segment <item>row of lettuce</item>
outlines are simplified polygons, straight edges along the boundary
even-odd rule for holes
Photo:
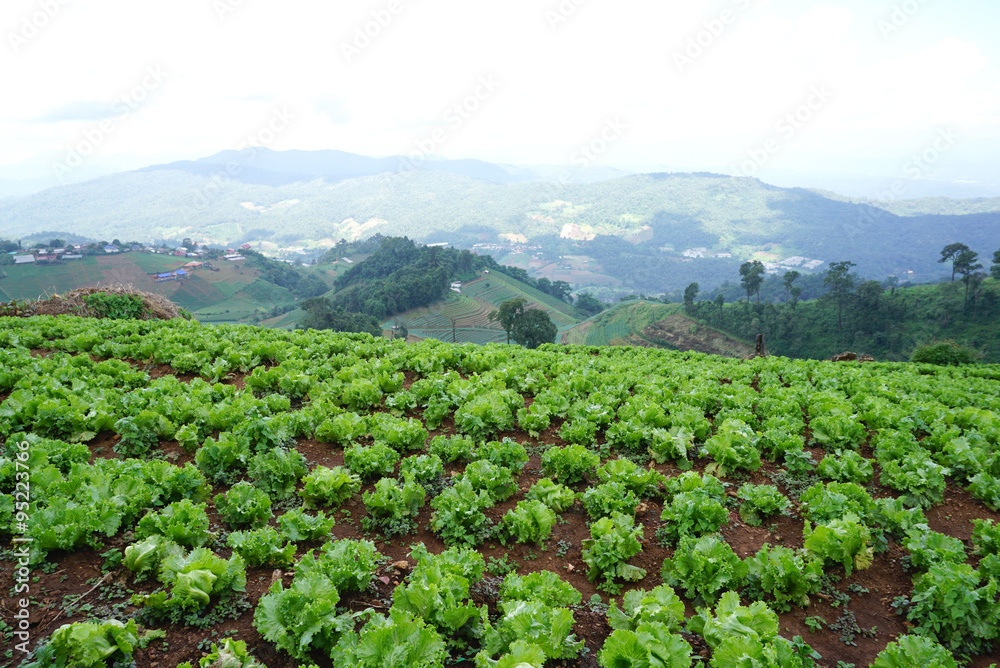
[[[579,500],[592,521],[582,551],[589,579],[613,594],[647,573],[627,562],[643,548],[634,513],[645,498],[663,503],[659,538],[677,548],[660,570],[665,584],[650,591],[632,590],[608,615],[613,631],[600,655],[603,666],[689,665],[690,645],[677,633],[683,629],[702,636],[712,649],[712,665],[812,666],[816,655],[800,640],[779,637],[775,612],[806,605],[832,567],[865,568],[895,540],[909,551],[915,590],[904,608],[913,633],[890,645],[874,665],[954,665],[953,652],[960,657],[985,652],[997,636],[1000,528],[977,520],[971,556],[960,541],[929,530],[922,509],[941,503],[947,478],[957,481],[990,507],[1000,507],[1000,387],[994,367],[948,370],[917,366],[827,364],[773,359],[736,363],[703,356],[622,349],[473,347],[429,342],[413,346],[360,336],[142,322],[84,321],[66,317],[6,320],[0,334],[0,391],[10,392],[0,409],[0,425],[7,442],[0,483],[13,491],[23,470],[30,471],[30,504],[13,495],[0,496],[0,520],[12,529],[25,519],[36,564],[51,550],[81,549],[130,529],[135,536],[122,562],[140,578],[154,576],[162,588],[136,599],[146,620],[197,624],[207,610],[245,589],[245,566],[294,566],[292,586],[277,582],[255,611],[255,623],[265,638],[303,662],[316,647],[343,665],[441,665],[448,652],[473,644],[478,665],[531,666],[579,655],[581,643],[571,634],[580,593],[551,573],[507,578],[495,620],[471,603],[470,588],[483,579],[482,557],[471,549],[487,538],[533,543],[548,540],[559,515]],[[779,462],[792,474],[824,477],[797,500],[805,524],[802,550],[767,546],[741,561],[718,533],[729,517],[722,476],[759,469],[763,458]],[[295,561],[297,542],[329,538],[334,522],[326,513],[360,492],[365,481],[366,529],[385,535],[406,535],[429,498],[431,527],[452,549],[438,556],[414,547],[415,570],[395,592],[389,614],[337,609],[341,593],[366,590],[380,558],[368,541],[333,541]],[[515,494],[528,451],[500,433],[519,427],[535,437],[559,423],[564,444],[542,454],[543,477],[495,527],[484,511]],[[100,635],[110,653],[121,652],[138,627],[109,622],[71,625],[57,631],[43,651],[72,656],[74,639]],[[738,488],[740,515],[751,525],[790,508],[789,500],[774,486],[744,484]],[[344,448],[344,467],[310,467],[293,446],[296,438],[315,438]],[[704,475],[689,472],[670,479],[630,461],[648,458],[686,468],[699,456],[711,461]],[[196,453],[193,467],[146,459],[166,439]],[[91,459],[85,443],[107,429],[115,432],[118,459]],[[202,376],[186,383],[171,375],[154,379],[121,359],[139,360]],[[882,483],[897,495],[875,499],[866,488],[876,470],[861,445],[871,446]],[[209,501],[231,530],[222,544],[209,532]],[[246,373],[246,390],[216,383],[232,372]],[[701,607],[686,621],[675,588]],[[246,655],[246,648],[227,641],[202,662],[225,652]],[[428,439],[428,432],[451,420],[456,434]],[[807,445],[829,453],[816,463]],[[231,548],[228,560],[205,545]],[[30,352],[38,348],[59,351],[42,358]],[[446,478],[445,465],[462,473]],[[212,486],[229,487],[212,498]]]

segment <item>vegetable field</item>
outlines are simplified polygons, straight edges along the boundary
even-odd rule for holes
[[[175,321],[91,320],[63,316],[0,320],[0,628],[3,665],[286,668],[301,666],[536,668],[543,666],[778,668],[991,666],[1000,628],[1000,368],[723,358],[628,347],[453,345],[431,340],[412,345],[368,336]]]

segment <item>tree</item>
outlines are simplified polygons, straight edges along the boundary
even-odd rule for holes
[[[952,261],[952,274],[951,281],[955,281],[955,275],[957,271],[956,260],[964,251],[970,251],[969,247],[961,243],[953,243],[944,247],[941,252],[941,257],[938,262],[943,263],[948,261]]]
[[[973,314],[973,318],[977,317],[979,308],[979,304],[982,293],[982,287],[987,275],[981,271],[976,271],[963,278],[966,284],[966,307],[970,295],[974,305]]]
[[[516,298],[502,302],[498,310],[493,311],[488,315],[488,319],[492,322],[497,321],[505,331],[507,336],[507,342],[509,345],[516,321],[524,312],[524,307],[526,300],[522,298]]]
[[[898,276],[894,275],[889,275],[886,280],[886,284],[890,287],[892,295],[895,295],[896,288],[899,286],[899,280]]]
[[[790,292],[796,279],[798,279],[801,274],[797,271],[792,270],[785,273],[783,277],[783,282],[786,294],[785,299],[786,303],[790,297]]]
[[[960,252],[953,260],[953,271],[956,271],[962,275],[962,280],[965,285],[965,292],[963,308],[967,306],[970,282],[970,278],[977,270],[982,269],[983,265],[978,260],[978,254],[970,249],[967,249]]]
[[[571,297],[572,286],[567,281],[557,280],[552,283],[552,294],[563,301],[569,301]]]
[[[301,308],[305,311],[305,315],[296,327],[300,329],[329,329],[335,331],[358,332],[367,332],[377,337],[381,335],[381,328],[378,321],[370,315],[347,312],[340,308],[334,309],[330,301],[319,296],[302,301]]]
[[[538,309],[527,309],[516,318],[511,334],[517,343],[531,349],[535,348],[544,343],[554,343],[558,330],[556,326],[545,311]]]
[[[880,312],[881,308],[882,296],[884,288],[878,281],[870,280],[862,283],[857,289],[859,309],[864,319],[864,331],[870,334],[880,321],[881,316]]]
[[[57,248],[65,246],[66,244],[65,240],[57,238],[54,238],[49,241],[49,248]]]
[[[300,298],[307,298],[321,295],[330,290],[329,286],[314,274],[306,274],[299,281],[294,291]]]
[[[842,318],[842,314],[843,306],[851,292],[854,286],[854,278],[850,273],[850,268],[856,266],[854,262],[847,261],[838,262],[832,263],[824,279],[824,285],[829,287],[830,293],[837,303],[838,309],[838,329],[843,329]]]
[[[687,309],[693,309],[694,303],[699,291],[699,285],[697,282],[693,282],[687,286],[684,292],[684,304]]]
[[[991,267],[991,274],[994,279],[1000,280],[1000,250],[994,251],[993,259],[993,263]]]
[[[575,305],[577,309],[587,316],[591,316],[604,311],[605,305],[589,293],[583,293],[578,296]]]
[[[759,291],[766,272],[763,264],[757,260],[753,261],[744,263],[740,266],[739,271],[741,278],[741,285],[747,293],[747,303],[749,303],[751,294],[756,293],[758,305],[760,301]]]

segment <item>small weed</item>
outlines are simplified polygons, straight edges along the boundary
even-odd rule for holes
[[[595,614],[606,615],[609,605],[604,604],[599,594],[594,593],[590,598],[586,606]]]
[[[810,630],[812,632],[817,632],[821,631],[826,623],[825,618],[818,616],[809,616],[803,620],[805,624]]]
[[[487,570],[492,574],[498,577],[504,577],[508,574],[516,571],[516,564],[509,560],[507,554],[504,554],[502,558],[490,557],[487,566]]]
[[[556,553],[560,558],[565,557],[572,545],[569,541],[563,540],[559,540],[556,545]]]
[[[104,559],[104,562],[102,566],[102,573],[107,573],[120,567],[123,557],[123,553],[119,550],[113,548],[101,554]]]

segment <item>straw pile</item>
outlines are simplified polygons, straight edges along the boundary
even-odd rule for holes
[[[167,320],[182,317],[179,307],[162,295],[138,290],[129,285],[119,283],[105,286],[82,288],[73,290],[64,295],[54,295],[48,299],[35,301],[30,310],[35,315],[59,315],[66,314],[87,317],[101,317],[101,315],[88,306],[85,300],[87,296],[97,293],[122,296],[134,296],[140,298],[145,307],[143,315],[138,318],[143,320],[158,319]]]

